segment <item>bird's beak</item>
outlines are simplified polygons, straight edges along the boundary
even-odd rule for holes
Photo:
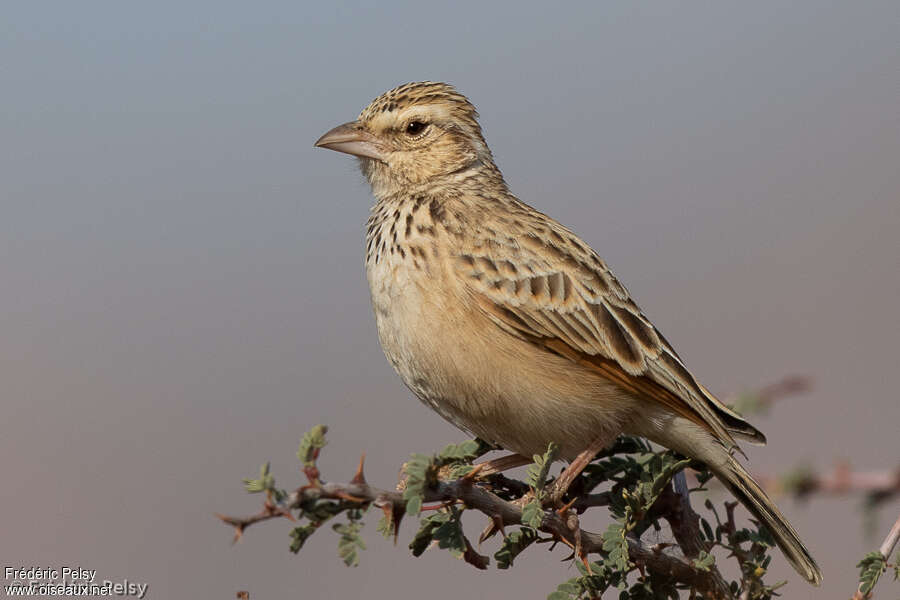
[[[315,147],[321,147],[361,157],[370,158],[386,162],[385,154],[379,147],[377,138],[362,127],[357,120],[340,125],[328,131],[315,142]]]

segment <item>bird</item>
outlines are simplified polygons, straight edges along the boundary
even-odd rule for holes
[[[355,156],[375,198],[366,226],[366,271],[380,343],[388,360],[413,394],[452,424],[490,443],[526,457],[543,453],[551,442],[557,445],[562,459],[586,463],[620,434],[638,435],[703,463],[769,531],[789,562],[810,584],[821,584],[820,568],[788,521],[736,457],[740,450],[736,440],[761,445],[767,441],[761,432],[723,404],[692,375],[676,351],[640,309],[603,259],[570,229],[518,199],[509,188],[485,140],[474,105],[451,84],[425,81],[403,84],[376,97],[354,120],[328,130],[314,145]]]

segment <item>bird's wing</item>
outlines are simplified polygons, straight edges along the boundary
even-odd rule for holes
[[[733,434],[752,442],[765,443],[764,436],[735,413],[723,405],[695,380],[670,345],[643,314],[602,260],[572,233],[556,223],[544,221],[543,238],[529,230],[518,237],[503,240],[487,235],[454,260],[456,272],[475,301],[494,322],[507,331],[590,368],[640,397],[654,401],[707,429],[728,446],[734,446]]]

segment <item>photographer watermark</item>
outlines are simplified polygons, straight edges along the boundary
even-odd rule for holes
[[[143,600],[149,588],[148,583],[139,583],[126,579],[119,581],[98,578],[96,569],[67,566],[56,567],[20,566],[5,566],[4,571],[4,590],[7,597],[20,596],[70,596],[74,597],[81,596],[93,597],[102,596],[128,596]]]

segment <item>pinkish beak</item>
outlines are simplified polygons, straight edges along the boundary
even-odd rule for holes
[[[369,158],[386,162],[385,154],[379,147],[377,138],[363,128],[357,120],[340,125],[328,131],[315,142],[314,146],[325,148],[361,157]]]

